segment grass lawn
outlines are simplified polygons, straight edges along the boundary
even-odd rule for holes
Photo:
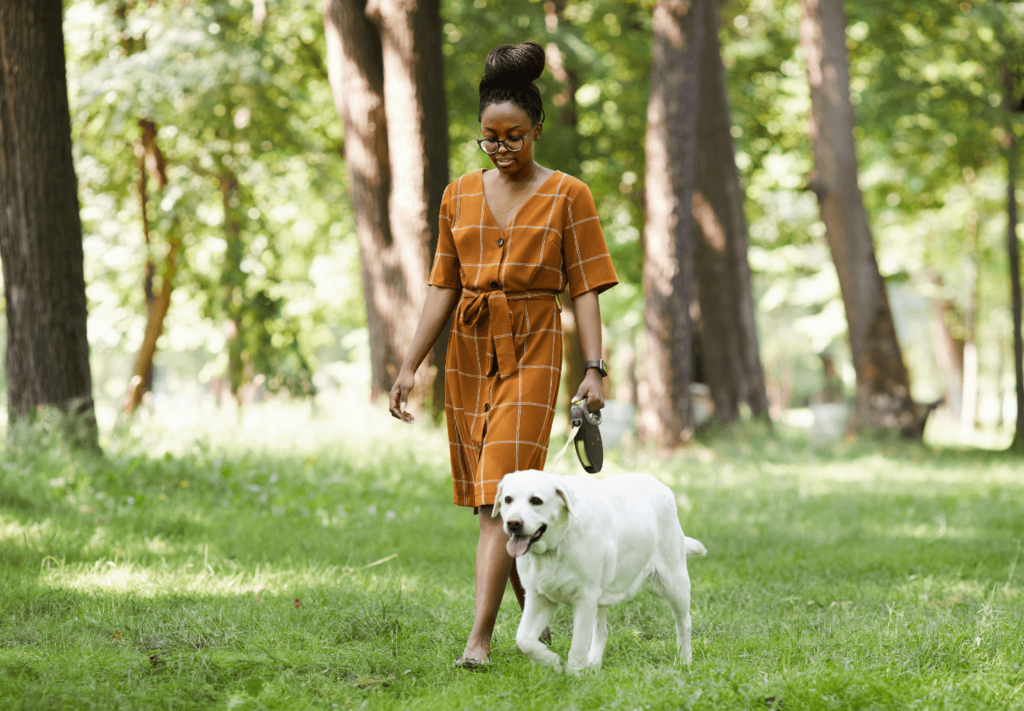
[[[753,428],[705,441],[668,459],[639,452],[616,453],[618,466],[654,473],[677,492],[683,529],[709,547],[708,559],[691,559],[694,664],[686,669],[674,662],[674,628],[668,606],[648,592],[612,610],[604,669],[569,678],[535,666],[511,648],[520,615],[510,592],[496,628],[494,663],[487,674],[452,669],[472,622],[476,521],[471,511],[452,506],[444,430],[395,424],[376,410],[266,406],[242,417],[191,415],[187,424],[145,423],[107,439],[104,460],[72,456],[56,445],[0,453],[0,709],[290,709],[294,708],[509,709],[988,709],[1024,707],[1024,559],[1024,461],[1003,455],[893,444],[845,444],[827,454],[811,450],[799,435],[783,431],[771,438]],[[554,649],[565,658],[571,618],[563,607],[553,623]]]

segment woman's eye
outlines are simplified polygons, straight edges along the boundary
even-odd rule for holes
[[[531,497],[530,501],[531,505],[538,506],[543,504],[543,501],[537,497]]]

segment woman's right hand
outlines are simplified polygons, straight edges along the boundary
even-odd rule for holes
[[[415,422],[415,418],[409,412],[405,411],[410,395],[415,384],[415,372],[404,368],[400,372],[390,392],[390,396],[389,409],[393,417],[410,424]]]

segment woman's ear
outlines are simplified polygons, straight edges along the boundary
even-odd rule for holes
[[[543,128],[543,124],[537,124],[535,127],[535,131],[534,142],[539,141],[542,133]]]

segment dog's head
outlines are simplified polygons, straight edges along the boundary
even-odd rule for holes
[[[542,553],[555,546],[564,533],[573,504],[571,496],[559,475],[537,470],[525,470],[506,475],[499,483],[491,516],[502,515],[504,531],[511,537],[506,549],[514,559],[522,556],[532,549],[537,553]]]

